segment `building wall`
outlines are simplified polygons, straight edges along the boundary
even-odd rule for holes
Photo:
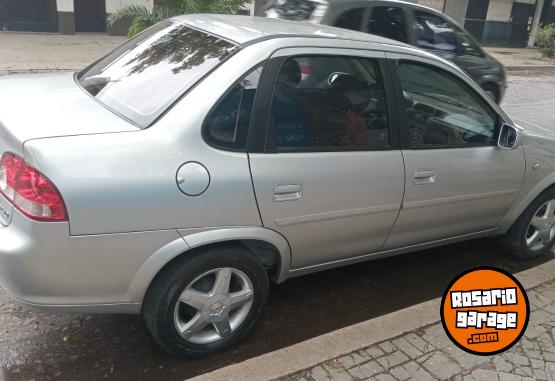
[[[415,2],[421,5],[436,9],[436,10],[443,11],[444,5],[445,0],[418,0]]]
[[[451,17],[461,25],[464,25],[465,19],[466,14],[469,1],[467,0],[446,0],[444,6],[444,12]]]
[[[491,21],[501,21],[505,22],[510,20],[511,12],[513,5],[514,0],[490,0],[490,4],[488,10],[486,20]]]
[[[55,0],[0,0],[0,30],[13,31],[55,32],[58,30],[57,4]]]
[[[60,33],[65,34],[74,34],[75,32],[74,4],[74,0],[57,0],[58,22],[58,29]]]
[[[113,13],[122,8],[129,5],[141,5],[146,7],[152,10],[153,4],[153,0],[106,0],[106,11],[108,14]]]
[[[510,21],[511,17],[511,13],[514,3],[535,4],[537,0],[490,0],[490,4],[488,9],[487,20],[490,21],[501,21],[505,22]]]
[[[57,8],[58,12],[73,12],[74,10],[74,1],[72,0],[57,0]]]

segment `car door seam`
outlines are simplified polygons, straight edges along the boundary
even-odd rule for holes
[[[401,157],[403,165],[403,191],[402,196],[397,215],[384,241],[382,246],[382,250],[385,248],[388,241],[395,227],[400,216],[401,212],[404,208],[404,203],[407,185],[406,184],[407,182],[406,167],[404,155],[402,150],[399,150]]]

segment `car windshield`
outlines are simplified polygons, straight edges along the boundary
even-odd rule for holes
[[[145,129],[152,123],[174,102],[205,75],[239,48],[235,45],[222,39],[171,21],[165,21],[150,28],[120,46],[111,53],[78,74],[78,81],[83,88],[107,107]]]

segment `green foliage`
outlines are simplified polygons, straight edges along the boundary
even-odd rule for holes
[[[115,13],[111,14],[108,19],[108,23],[112,26],[118,21],[126,19],[131,19],[132,23],[128,33],[128,37],[132,37],[151,26],[165,19],[178,14],[169,8],[156,6],[151,10],[150,10],[144,6],[131,5],[121,9]]]
[[[536,36],[536,42],[543,56],[551,58],[555,56],[555,23],[550,25],[546,25],[539,29]]]
[[[195,13],[232,13],[250,1],[244,0],[167,0],[168,7],[180,14]]]
[[[132,24],[128,32],[128,37],[131,37],[139,33],[143,30],[165,19],[179,14],[198,13],[232,13],[241,7],[250,2],[249,0],[166,0],[167,6],[155,6],[152,11],[144,6],[132,5],[123,8],[109,16],[108,23],[112,26],[117,22],[124,19],[132,19]]]

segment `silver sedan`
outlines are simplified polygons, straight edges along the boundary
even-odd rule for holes
[[[237,16],[190,15],[174,18],[154,26],[80,72],[2,77],[0,83],[0,281],[13,297],[26,304],[52,311],[142,313],[154,338],[169,353],[183,357],[199,356],[222,350],[242,340],[257,323],[268,297],[269,284],[320,270],[484,236],[498,236],[510,256],[529,258],[549,253],[555,239],[555,137],[546,131],[516,126],[479,86],[451,63],[402,43],[366,34],[323,26]]]

